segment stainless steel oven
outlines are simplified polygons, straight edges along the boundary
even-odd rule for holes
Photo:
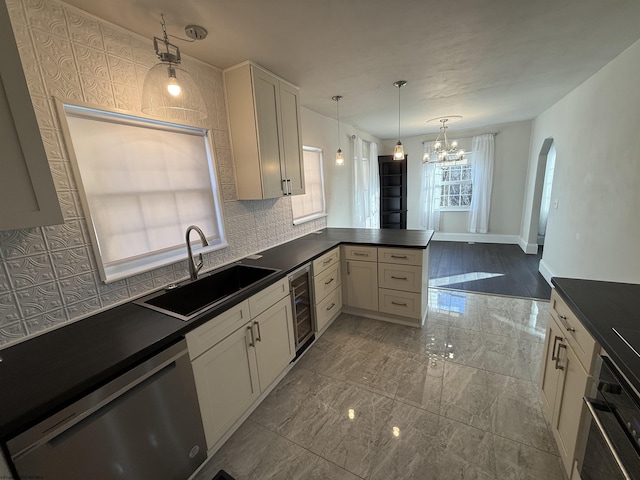
[[[577,469],[581,480],[603,480],[607,479],[640,480],[640,396],[628,383],[610,359],[605,356],[601,356],[596,367],[592,385],[588,396],[584,398],[588,413],[585,420],[581,437],[583,441],[582,455],[578,456]]]

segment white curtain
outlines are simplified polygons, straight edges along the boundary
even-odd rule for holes
[[[436,163],[423,163],[420,195],[420,224],[422,228],[438,231],[440,227],[440,207],[441,185],[441,170]],[[432,152],[434,142],[425,142],[424,145],[423,159],[429,158]]]
[[[472,149],[474,153],[471,157],[473,190],[469,215],[469,232],[474,233],[487,233],[488,229],[490,210],[490,202],[492,186],[494,157],[494,134],[483,134],[485,135],[473,136]]]
[[[380,217],[379,213],[380,205],[380,187],[379,176],[378,153],[378,147],[376,143],[372,142],[370,144],[369,158],[370,196],[369,206],[370,204],[369,218],[370,228],[380,228]]]
[[[357,228],[379,228],[379,199],[380,195],[377,153],[377,143],[363,141],[360,137],[355,136],[352,142],[353,146],[354,198],[354,214],[353,225]]]

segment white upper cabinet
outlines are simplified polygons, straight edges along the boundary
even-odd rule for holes
[[[229,119],[237,182],[238,199],[264,199],[304,193],[304,171],[302,161],[302,149],[299,96],[298,88],[256,65],[249,62],[245,62],[224,71],[224,77]]]
[[[60,224],[64,222],[38,126],[26,83],[5,2],[0,2],[0,43],[3,47],[3,59],[0,63],[0,143],[2,150],[0,160],[0,230],[10,230],[45,225]]]

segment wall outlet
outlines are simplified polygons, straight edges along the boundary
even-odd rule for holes
[[[553,207],[554,209],[558,209],[559,201],[558,199],[554,199],[553,202]]]

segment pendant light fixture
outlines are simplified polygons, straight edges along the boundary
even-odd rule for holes
[[[337,96],[332,96],[332,100],[336,102],[337,115],[338,129],[338,147],[336,155],[335,166],[344,166],[344,160],[343,153],[340,147],[340,123],[339,106],[339,102],[343,97],[339,95],[335,95]]]
[[[459,161],[464,159],[465,150],[458,148],[458,141],[449,142],[447,135],[447,123],[452,123],[460,120],[464,117],[457,115],[453,115],[446,117],[439,117],[428,120],[426,124],[435,125],[440,124],[439,133],[433,145],[433,151],[423,159],[423,163],[436,163],[448,161]]]
[[[400,98],[400,89],[408,83],[404,80],[400,80],[393,83],[394,86],[398,88],[398,140],[394,150],[393,160],[404,160],[405,156],[404,149],[402,143],[400,139],[400,113],[401,109]]]
[[[207,113],[203,99],[194,79],[181,65],[181,57],[179,48],[168,41],[164,16],[161,14],[163,38],[153,37],[154,50],[160,62],[151,68],[147,73],[143,84],[141,105],[142,113],[162,118],[191,121],[201,120],[207,117]],[[205,28],[193,25],[189,25],[185,31],[191,37],[192,41],[204,39],[208,33]]]

